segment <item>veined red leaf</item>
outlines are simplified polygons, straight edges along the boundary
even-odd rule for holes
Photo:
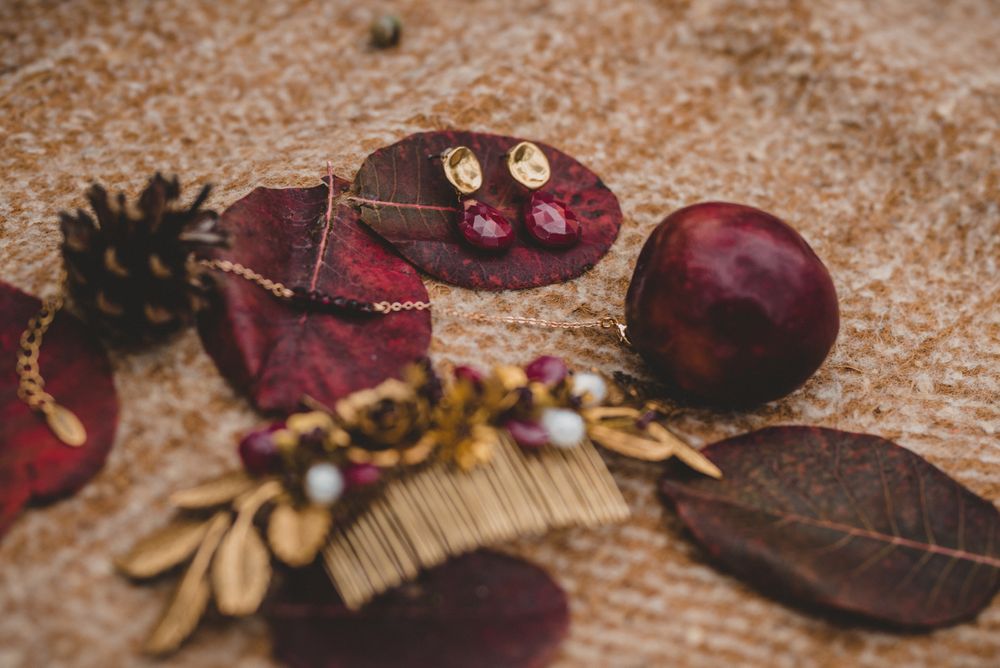
[[[87,441],[80,447],[67,446],[55,437],[44,420],[17,397],[18,378],[15,372],[20,337],[29,320],[42,307],[39,300],[5,283],[0,283],[0,390],[0,534],[29,500],[46,501],[75,492],[100,470],[112,445],[117,425],[118,405],[110,364],[99,340],[76,318],[65,311],[60,311],[43,339],[39,360],[40,369],[45,381],[45,389],[82,421],[87,433]]]
[[[456,558],[423,574],[417,581],[382,595],[356,613],[348,610],[341,603],[324,570],[318,566],[293,570],[266,609],[273,636],[275,657],[293,668],[382,668],[390,665],[411,668],[522,668],[545,666],[553,657],[568,628],[568,606],[564,591],[539,567],[516,558],[485,550]]]
[[[551,165],[552,179],[542,188],[566,203],[582,223],[582,239],[572,247],[559,250],[543,248],[531,242],[523,228],[523,209],[531,193],[513,179],[506,168],[505,153],[521,140],[515,138],[482,133],[449,131],[414,134],[395,144],[377,150],[366,159],[356,176],[352,201],[359,206],[362,220],[390,243],[415,266],[434,277],[462,287],[493,290],[530,288],[572,279],[593,266],[605,254],[618,235],[622,214],[616,197],[594,173],[569,156],[547,145],[539,144]],[[439,156],[446,148],[465,145],[475,153],[483,169],[483,185],[472,197],[501,211],[517,232],[516,245],[500,255],[480,252],[463,241],[457,229],[461,209],[457,195],[444,176]]]
[[[712,444],[701,451],[724,471],[723,480],[712,480],[678,467],[669,468],[661,484],[664,495],[675,504],[681,519],[710,556],[736,575],[765,590],[806,605],[821,606],[905,628],[933,628],[970,619],[989,603],[1000,585],[1000,515],[994,505],[977,496],[919,456],[879,436],[807,427],[772,427]]]
[[[410,311],[385,315],[339,315],[305,311],[276,297],[257,285],[233,275],[216,275],[220,302],[199,316],[199,331],[204,345],[222,373],[263,411],[292,412],[305,394],[331,407],[338,398],[395,375],[407,364],[424,356],[430,341],[431,323],[428,311]],[[349,184],[335,177],[331,189],[326,182],[310,188],[273,189],[258,188],[225,210],[219,226],[230,234],[231,246],[215,255],[239,263],[290,288],[302,287],[365,302],[428,301],[427,291],[417,273],[358,222],[356,210],[341,199]]]

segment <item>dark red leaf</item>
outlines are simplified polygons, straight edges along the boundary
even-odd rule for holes
[[[568,606],[564,591],[539,567],[517,558],[486,551],[464,555],[425,573],[415,582],[384,594],[356,613],[344,608],[321,567],[292,571],[267,608],[276,658],[294,668],[384,668],[392,665],[413,668],[524,668],[546,665],[553,657],[568,629]]]
[[[0,537],[20,513],[24,506],[31,499],[30,483],[28,475],[24,468],[15,464],[9,468],[5,461],[0,465]],[[7,449],[5,445],[3,455],[5,460]]]
[[[432,332],[428,311],[411,311],[387,315],[338,315],[310,312],[276,298],[260,287],[241,278],[218,275],[220,303],[199,316],[199,329],[204,345],[222,373],[263,411],[291,412],[305,394],[329,406],[348,393],[377,384],[426,354]],[[427,293],[417,272],[357,222],[357,212],[340,197],[350,184],[335,178],[332,193],[325,183],[309,188],[281,189],[258,188],[226,210],[219,223],[230,235],[231,247],[215,254],[241,264],[290,288],[303,287],[359,301],[428,301]]]
[[[545,249],[532,242],[524,230],[523,209],[530,192],[513,180],[506,168],[505,153],[521,140],[515,138],[474,132],[434,132],[413,134],[397,143],[377,150],[367,158],[356,176],[354,202],[360,206],[362,220],[396,247],[398,251],[420,269],[444,281],[467,288],[495,290],[528,288],[570,280],[590,268],[606,253],[617,236],[622,216],[617,199],[595,174],[568,155],[541,143],[552,169],[551,181],[542,189],[566,202],[582,223],[582,238],[575,246],[562,250]],[[447,148],[464,144],[474,151],[483,168],[483,186],[473,197],[501,211],[519,234],[512,249],[499,255],[479,252],[462,240],[456,228],[461,215],[457,195],[444,176],[438,156]]]
[[[14,371],[21,335],[28,321],[40,309],[41,301],[5,283],[0,283],[0,364],[4,369],[0,376],[0,533],[4,530],[29,500],[46,501],[75,492],[100,470],[112,445],[117,424],[118,404],[110,364],[101,343],[78,319],[64,311],[59,312],[43,340],[39,358],[39,366],[46,383],[45,388],[62,405],[73,411],[82,422],[87,432],[87,440],[82,447],[68,447],[54,436],[43,419],[17,397],[18,378]]]
[[[932,628],[970,619],[989,603],[1000,585],[1000,514],[992,504],[978,497],[919,456],[878,436],[807,427],[773,427],[712,444],[702,451],[725,472],[718,482],[672,466],[662,481],[662,492],[675,504],[683,522],[713,558],[740,577],[761,588],[804,604],[823,606],[903,628]]]

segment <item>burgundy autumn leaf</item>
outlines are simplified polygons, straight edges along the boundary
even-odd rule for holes
[[[112,445],[117,425],[118,403],[109,362],[101,343],[78,319],[64,311],[60,311],[44,337],[39,359],[40,370],[45,380],[45,389],[81,420],[87,432],[87,441],[80,447],[67,446],[55,437],[44,420],[17,397],[18,378],[14,370],[21,335],[28,321],[40,309],[41,301],[5,283],[0,283],[0,432],[0,533],[4,530],[27,502],[51,500],[75,492],[100,470]]]
[[[617,236],[622,216],[618,200],[597,176],[570,156],[543,144],[539,144],[551,164],[552,178],[542,189],[566,203],[582,224],[582,237],[575,245],[564,249],[547,249],[532,241],[524,229],[523,209],[531,193],[513,180],[507,169],[504,154],[521,140],[515,138],[474,132],[431,132],[414,134],[397,143],[375,151],[364,162],[355,179],[353,200],[360,208],[362,220],[392,244],[409,261],[432,276],[464,288],[496,290],[530,288],[573,279],[594,265],[606,253]],[[499,210],[518,232],[514,246],[500,254],[478,251],[463,240],[458,230],[461,208],[457,195],[445,177],[438,157],[446,148],[467,145],[477,156],[483,171],[483,185],[472,197]]]
[[[222,373],[263,411],[292,412],[305,394],[327,405],[348,394],[398,374],[405,365],[424,356],[430,342],[431,322],[427,311],[408,311],[389,315],[310,312],[277,298],[256,284],[231,275],[217,276],[219,302],[199,316],[199,332],[205,347]],[[332,189],[325,182],[310,188],[275,189],[258,188],[228,208],[221,217],[220,227],[231,236],[230,248],[215,252],[215,256],[239,263],[290,288],[300,287],[363,302],[428,301],[427,293],[417,273],[358,222],[356,210],[341,199],[349,184],[335,176]]]
[[[994,505],[975,495],[921,457],[883,438],[828,429],[792,426],[768,428],[712,444],[701,451],[725,472],[723,480],[712,480],[679,467],[669,467],[660,487],[700,544],[724,567],[759,588],[809,606],[820,606],[904,628],[933,628],[970,619],[989,603],[1000,585],[1000,515]]]
[[[524,668],[544,666],[552,659],[568,628],[568,606],[564,591],[539,567],[517,558],[487,551],[463,555],[424,573],[418,580],[381,596],[355,613],[343,607],[325,572],[318,566],[291,572],[266,609],[277,659],[294,668],[382,668],[393,665],[414,668]]]

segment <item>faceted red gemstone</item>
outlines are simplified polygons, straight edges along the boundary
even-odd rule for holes
[[[280,466],[280,455],[277,446],[272,437],[272,429],[265,429],[249,433],[239,444],[239,453],[246,471],[251,474],[257,476],[269,474],[275,472]]]
[[[529,380],[546,384],[552,386],[556,385],[564,380],[568,373],[568,369],[564,361],[560,358],[553,356],[545,355],[536,359],[526,366],[524,370]]]
[[[562,202],[549,193],[541,191],[535,191],[530,198],[525,216],[525,226],[529,234],[542,245],[550,247],[566,247],[571,246],[579,240],[582,232],[580,223],[575,214]]]
[[[463,201],[464,212],[459,228],[463,237],[472,246],[480,249],[495,251],[508,249],[513,243],[515,237],[513,228],[499,211],[474,199],[467,199]]]

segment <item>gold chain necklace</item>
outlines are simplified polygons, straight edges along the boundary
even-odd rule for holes
[[[81,421],[72,411],[58,403],[53,396],[44,389],[45,383],[39,365],[39,355],[43,337],[51,325],[57,312],[65,305],[64,288],[57,296],[45,300],[39,312],[31,318],[21,336],[16,371],[19,379],[18,398],[43,416],[54,435],[65,444],[72,447],[82,446],[86,441],[86,431]],[[296,290],[270,279],[239,263],[223,259],[191,259],[199,266],[239,277],[256,285],[281,300],[299,302],[316,310],[339,311],[355,311],[385,315],[398,312],[430,310],[432,304],[426,301],[381,302],[362,302],[328,295],[315,291]],[[583,321],[560,321],[518,316],[495,316],[479,313],[466,313],[446,308],[436,308],[436,312],[442,315],[485,323],[498,323],[568,330],[599,329],[615,331],[621,343],[628,345],[626,326],[613,316]],[[64,273],[59,285],[66,283]]]

